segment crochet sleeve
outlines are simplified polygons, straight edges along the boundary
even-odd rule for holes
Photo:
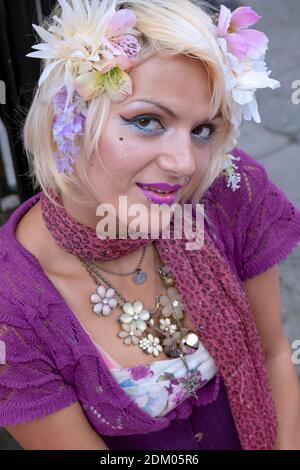
[[[43,350],[43,346],[37,335],[33,329],[11,303],[4,299],[0,291],[0,426],[13,425],[43,417],[68,406],[77,401],[77,397],[73,388],[65,382],[50,359]]]
[[[300,241],[300,211],[289,200],[285,194],[269,177],[264,166],[240,150],[236,153],[241,156],[241,175],[243,182],[242,190],[243,208],[240,213],[240,219],[237,224],[236,237],[239,237],[238,248],[238,268],[240,280],[244,280],[260,274],[283,260],[293,251]]]
[[[253,277],[262,273],[287,257],[300,241],[300,210],[294,206],[281,189],[277,187],[269,177],[265,168],[262,164],[240,149],[236,148],[230,153],[241,159],[236,161],[237,171],[241,176],[240,189],[234,191],[227,187],[225,174],[221,174],[209,189],[203,199],[209,231],[214,239],[217,246],[227,260],[240,281]]]

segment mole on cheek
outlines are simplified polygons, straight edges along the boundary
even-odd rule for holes
[[[123,141],[124,139],[125,138],[121,137],[120,136],[119,141]]]

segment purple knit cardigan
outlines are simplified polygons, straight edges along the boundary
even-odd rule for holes
[[[117,383],[91,340],[56,288],[46,276],[37,259],[22,247],[15,237],[16,226],[21,217],[39,200],[40,192],[16,209],[8,221],[0,230],[0,339],[5,343],[6,362],[0,366],[0,426],[11,425],[46,416],[79,400],[91,425],[99,435],[122,436],[139,433],[145,434],[164,429],[169,426],[171,420],[182,412],[187,415],[187,408],[192,408],[190,398],[167,416],[153,418],[140,409]],[[202,199],[208,219],[206,223],[210,234],[219,250],[226,258],[240,282],[259,274],[283,260],[295,247],[300,240],[300,213],[286,197],[284,193],[269,179],[263,166],[241,150],[236,149],[234,155],[242,157],[238,163],[241,180],[241,189],[235,192],[227,188],[224,176],[219,176]]]

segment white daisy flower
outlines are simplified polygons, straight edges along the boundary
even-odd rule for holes
[[[120,322],[127,324],[132,324],[141,331],[145,331],[147,326],[146,321],[150,319],[150,312],[146,309],[141,301],[136,301],[132,303],[128,302],[123,305],[123,309],[124,313],[120,317]]]
[[[160,345],[160,341],[158,337],[154,337],[152,334],[148,334],[146,338],[144,338],[139,342],[140,348],[147,352],[147,353],[157,357],[162,351],[162,346]]]

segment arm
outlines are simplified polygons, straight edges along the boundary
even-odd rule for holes
[[[265,355],[268,372],[279,423],[275,449],[286,450],[300,450],[300,390],[295,369],[291,361],[291,350],[287,339],[284,333],[281,318],[280,284],[277,266],[274,266],[263,273],[250,279],[245,280],[243,284],[254,315]]]
[[[5,428],[24,449],[29,450],[107,450],[108,448],[104,442],[97,433],[93,430],[85,416],[78,401],[70,406],[45,417],[44,418],[12,426],[6,426]]]

